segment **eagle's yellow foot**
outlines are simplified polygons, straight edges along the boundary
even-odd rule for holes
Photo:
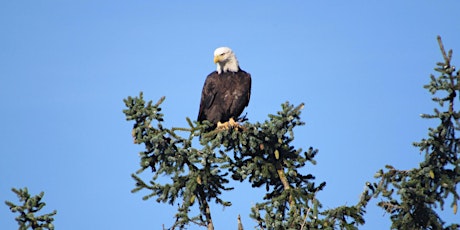
[[[221,130],[228,129],[228,122],[223,123],[219,122],[218,121],[216,129]]]
[[[215,129],[223,130],[227,130],[231,128],[233,128],[237,130],[242,129],[240,130],[244,130],[244,127],[242,126],[232,118],[230,118],[229,121],[223,123],[219,122],[217,124],[217,128]]]
[[[231,127],[235,128],[235,126],[237,130],[239,126],[240,127],[241,127],[238,122],[234,122],[236,121],[232,118],[230,118],[228,122],[230,127]]]

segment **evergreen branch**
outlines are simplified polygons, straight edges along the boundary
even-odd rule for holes
[[[290,189],[291,187],[287,179],[281,164],[278,160],[275,164],[276,170],[278,174],[280,180],[283,185],[285,191],[291,190]],[[292,195],[293,194],[289,195],[289,203],[291,208],[294,208],[295,206],[295,201]],[[277,151],[278,150],[275,150],[275,154]]]
[[[57,214],[56,210],[50,213],[38,216],[35,214],[40,211],[46,204],[41,201],[44,195],[43,191],[39,195],[33,196],[30,195],[27,188],[19,189],[13,188],[12,190],[18,197],[21,202],[24,202],[20,205],[16,205],[9,201],[5,201],[6,205],[9,206],[10,210],[14,213],[19,211],[19,216],[15,218],[19,225],[19,230],[24,230],[30,228],[37,230],[46,229],[53,230],[54,228],[53,222],[54,220],[53,216]]]
[[[441,112],[438,108],[434,108],[434,114],[423,114],[422,118],[439,119],[440,123],[438,127],[429,129],[428,138],[413,145],[419,147],[421,152],[425,151],[425,161],[421,162],[418,168],[407,170],[398,170],[390,166],[386,166],[388,171],[381,170],[376,174],[376,178],[380,178],[380,183],[370,186],[374,197],[383,196],[383,200],[377,204],[391,214],[392,228],[399,229],[452,229],[458,224],[453,224],[449,227],[443,228],[444,223],[435,210],[438,206],[443,210],[444,200],[451,195],[453,199],[451,206],[456,213],[456,205],[459,198],[456,187],[460,180],[460,171],[459,150],[460,139],[456,137],[456,130],[459,130],[459,112],[455,111],[454,100],[457,96],[456,92],[459,88],[459,76],[454,74],[455,67],[451,66],[452,50],[446,52],[439,36],[438,42],[444,61],[436,64],[440,67],[434,70],[440,73],[440,77],[430,76],[431,82],[423,87],[435,94],[440,91],[448,96],[441,98],[435,96],[431,99],[442,107],[448,102],[447,111]]]
[[[232,203],[223,200],[218,197],[222,190],[228,190],[232,189],[225,186],[228,182],[225,172],[220,171],[218,166],[225,162],[226,155],[216,156],[214,151],[215,147],[198,150],[192,147],[192,143],[196,130],[203,130],[202,126],[193,127],[191,120],[187,119],[191,128],[166,128],[162,126],[163,118],[160,105],[164,100],[164,96],[155,104],[143,100],[142,91],[138,97],[129,97],[124,100],[127,107],[124,112],[128,120],[134,120],[133,132],[136,144],[141,144],[145,145],[145,151],[141,152],[141,168],[135,173],[140,174],[147,168],[151,168],[154,173],[149,185],[136,175],[131,175],[136,182],[136,186],[131,192],[149,189],[150,193],[144,196],[144,200],[157,197],[156,202],[166,202],[173,205],[178,197],[183,197],[182,204],[178,205],[177,219],[173,226],[183,229],[190,223],[198,224],[213,229],[213,225],[210,208],[208,201],[213,200],[224,206],[228,206]],[[198,203],[198,209],[200,214],[194,217],[189,217],[190,208],[195,204],[196,199]],[[155,181],[160,176],[170,177],[172,183],[161,184]],[[175,133],[175,131],[190,132],[187,139]]]
[[[238,215],[237,220],[238,226],[238,230],[244,230],[243,225],[241,221],[241,219],[240,215]]]
[[[307,217],[308,217],[314,202],[316,201],[316,193],[321,190],[316,190],[314,194],[313,193],[312,203],[313,204],[309,205],[307,211],[305,213],[305,217],[301,226],[300,230],[303,230],[307,223]]]
[[[438,44],[440,48],[440,50],[444,59],[445,64],[446,63],[450,63],[452,55],[452,51],[449,51],[449,55],[447,55],[446,51],[445,53],[445,49],[444,46],[442,42],[441,36],[438,35],[437,38]]]

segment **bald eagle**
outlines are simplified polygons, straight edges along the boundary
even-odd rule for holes
[[[226,128],[238,126],[239,125],[235,122],[249,103],[251,90],[251,75],[248,73],[240,69],[238,62],[235,55],[231,49],[227,47],[219,47],[214,52],[214,62],[217,66],[217,70],[209,74],[206,79],[203,87],[198,117],[197,121],[201,122],[207,120],[213,124],[216,128]]]

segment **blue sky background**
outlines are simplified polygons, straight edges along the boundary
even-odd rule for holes
[[[134,182],[129,175],[138,169],[138,152],[143,148],[132,144],[131,123],[125,121],[123,99],[143,91],[146,99],[156,101],[162,96],[167,96],[163,106],[167,126],[186,126],[185,116],[196,120],[202,86],[206,75],[215,69],[212,59],[213,50],[220,46],[230,46],[235,52],[242,68],[252,74],[253,82],[251,101],[247,110],[249,121],[264,121],[269,113],[276,113],[283,102],[306,103],[302,118],[308,125],[297,128],[295,145],[305,149],[311,146],[319,149],[316,166],[307,165],[305,171],[316,175],[318,183],[326,180],[328,186],[317,196],[326,208],[356,204],[366,181],[373,181],[373,174],[387,163],[404,170],[416,167],[423,157],[411,143],[427,136],[427,128],[438,123],[419,118],[420,114],[434,111],[431,96],[422,86],[428,82],[436,62],[442,61],[435,36],[442,35],[445,47],[454,49],[454,64],[459,65],[460,40],[459,1],[300,1],[268,3],[239,1],[224,2],[134,1],[0,1],[0,95],[2,99],[0,143],[0,224],[3,229],[18,229],[14,217],[3,200],[18,202],[10,188],[28,187],[33,194],[45,191],[46,211],[58,210],[55,223],[57,229],[160,229],[173,223],[176,207],[140,199],[145,193],[130,194]],[[212,207],[216,229],[236,229],[236,215],[241,214],[246,229],[252,229],[257,224],[249,218],[250,207],[260,200],[264,190],[252,190],[248,184],[235,184],[237,189],[223,196],[234,204],[231,208]],[[388,216],[373,201],[369,206],[365,225],[359,229],[388,229],[390,224]],[[447,221],[460,220],[449,208],[450,198],[441,216]]]

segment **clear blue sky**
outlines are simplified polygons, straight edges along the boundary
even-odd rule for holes
[[[164,109],[167,126],[186,126],[185,117],[196,118],[202,86],[206,75],[215,69],[211,56],[216,47],[229,45],[235,52],[242,68],[253,75],[252,99],[246,111],[251,122],[266,120],[268,113],[276,113],[283,102],[306,103],[302,118],[308,125],[297,128],[295,145],[305,149],[311,146],[319,149],[316,166],[308,165],[305,170],[317,176],[317,182],[327,181],[326,189],[317,196],[326,208],[356,203],[366,181],[373,181],[373,174],[387,163],[404,170],[416,167],[423,157],[411,143],[427,136],[427,127],[438,124],[420,118],[418,114],[431,112],[434,106],[427,91],[422,86],[428,82],[436,62],[442,60],[435,37],[441,34],[446,47],[454,49],[454,64],[460,65],[460,24],[458,20],[459,1],[442,1],[301,1],[269,3],[238,1],[220,3],[208,1],[191,2],[117,1],[0,1],[0,95],[2,99],[0,145],[0,224],[3,229],[17,229],[17,224],[3,200],[18,201],[10,189],[26,187],[34,194],[45,191],[46,211],[58,210],[55,223],[57,229],[161,229],[162,224],[171,226],[176,207],[140,199],[145,193],[130,194],[134,182],[129,175],[138,169],[138,152],[142,148],[131,143],[131,123],[125,121],[123,98],[144,92],[146,98],[155,101],[165,95]],[[263,191],[253,190],[246,184],[235,184],[236,190],[223,196],[235,204],[229,208],[213,207],[216,229],[236,229],[236,215],[241,213],[246,230],[256,225],[248,216],[251,205],[261,201]],[[389,217],[372,202],[369,206],[364,229],[389,229]],[[446,221],[459,220],[450,209],[441,215]]]

